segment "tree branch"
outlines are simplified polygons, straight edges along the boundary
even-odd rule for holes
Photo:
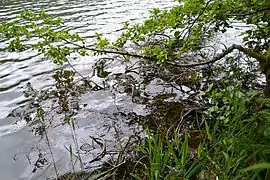
[[[148,56],[141,55],[128,53],[128,52],[115,51],[109,50],[102,50],[89,47],[72,42],[65,39],[62,39],[66,42],[75,46],[76,46],[81,49],[84,49],[96,52],[108,54],[113,54],[125,56],[130,56],[132,57],[145,59],[152,60],[157,60],[157,58]]]
[[[179,67],[193,67],[205,65],[211,64],[216,62],[217,61],[218,61],[223,58],[230,53],[235,49],[237,48],[234,46],[238,46],[236,45],[232,45],[232,46],[226,49],[226,50],[219,54],[211,60],[203,62],[198,63],[184,64],[180,64],[169,62],[167,62],[168,64],[173,65]]]
[[[179,67],[193,67],[205,65],[212,64],[220,60],[230,53],[234,50],[236,49],[240,51],[253,58],[254,58],[259,61],[260,64],[262,64],[266,61],[267,57],[265,56],[248,49],[243,47],[239,45],[233,44],[233,45],[226,49],[226,50],[219,54],[215,57],[212,60],[199,63],[187,64],[180,64],[169,62],[165,62],[171,65],[173,65]]]
[[[268,6],[267,8],[263,8],[253,12],[250,12],[242,14],[227,14],[227,16],[231,17],[235,17],[242,16],[240,17],[252,15],[266,11],[270,11],[270,9]]]
[[[208,2],[207,2],[202,10],[194,20],[188,28],[187,27],[185,32],[185,30],[181,31],[186,33],[183,35],[183,38],[185,38],[185,37],[190,31],[190,30],[195,24],[203,14],[207,8],[208,6],[212,1],[213,0],[208,0]]]
[[[267,56],[263,55],[260,54],[249,49],[245,48],[240,45],[233,44],[233,45],[228,48],[224,51],[216,56],[211,60],[203,62],[198,63],[184,64],[180,64],[172,62],[168,60],[165,60],[165,63],[178,67],[193,67],[205,65],[212,64],[220,60],[230,53],[234,50],[236,49],[242,52],[251,57],[256,59],[261,64],[265,63],[267,60]],[[148,56],[133,54],[126,52],[115,51],[105,50],[101,50],[92,48],[85,46],[80,45],[72,42],[70,42],[64,39],[66,42],[76,46],[80,48],[83,48],[91,51],[103,53],[108,54],[115,54],[120,55],[133,57],[138,58],[151,60],[155,61],[159,60],[157,58]]]

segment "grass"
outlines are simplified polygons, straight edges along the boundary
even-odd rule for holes
[[[191,149],[189,145],[190,133],[181,138],[176,132],[173,138],[168,139],[160,133],[155,133],[155,135],[148,133],[148,137],[143,145],[139,146],[139,150],[143,155],[140,161],[141,166],[137,173],[131,175],[136,179],[147,179],[151,180],[172,179],[222,179],[226,180],[239,179],[270,179],[270,105],[268,100],[261,101],[258,93],[241,91],[238,86],[228,86],[222,89],[212,87],[208,89],[204,95],[204,98],[211,99],[211,103],[208,109],[203,112],[202,121],[204,121],[204,126],[198,127],[205,135],[193,153],[191,153]]]
[[[152,130],[148,130],[148,137],[136,148],[137,159],[126,160],[126,163],[120,163],[117,167],[111,168],[110,166],[106,168],[98,170],[95,174],[100,179],[126,179],[149,180],[180,180],[178,179],[195,180],[236,180],[240,179],[257,180],[265,180],[270,179],[270,105],[269,99],[261,97],[259,93],[255,92],[241,90],[238,85],[230,86],[216,87],[212,85],[202,95],[204,99],[209,101],[208,108],[201,112],[195,128],[183,135],[179,135],[179,131],[174,130],[171,136],[166,136],[167,133]],[[194,143],[194,136],[197,141]],[[92,177],[87,179],[96,179]]]

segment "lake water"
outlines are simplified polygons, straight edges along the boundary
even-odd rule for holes
[[[27,51],[28,52],[15,53],[0,52],[0,176],[2,180],[35,179],[44,179],[53,175],[53,169],[51,163],[46,163],[35,173],[31,173],[40,154],[50,158],[48,152],[42,149],[47,145],[40,143],[39,137],[33,136],[24,120],[11,115],[14,110],[19,111],[23,111],[22,107],[28,103],[22,92],[29,81],[36,89],[43,89],[51,86],[53,82],[51,75],[56,69],[63,68],[35,54],[35,52]],[[25,9],[34,11],[45,10],[49,14],[53,16],[60,16],[65,23],[66,28],[73,32],[77,32],[86,39],[97,32],[102,33],[111,38],[115,38],[119,33],[122,23],[126,21],[141,22],[143,17],[147,16],[148,10],[155,7],[168,8],[174,4],[169,0],[53,0],[34,0],[0,0],[0,21],[13,19],[20,12]],[[82,120],[78,132],[82,144],[90,135],[97,136],[108,135],[107,139],[113,139],[101,129],[103,125],[109,122],[103,114],[105,112],[108,114],[116,112],[119,107],[128,111],[140,111],[143,107],[132,103],[131,99],[124,95],[117,97],[117,108],[112,93],[104,91],[85,94],[81,99],[89,105],[84,109],[79,118]],[[67,152],[64,147],[70,143],[70,130],[58,127],[49,133],[53,140],[51,144],[55,153],[55,157],[60,173],[70,169],[66,157]],[[95,61],[95,57],[84,57],[72,62],[74,66],[79,72],[85,76],[91,76],[91,67]],[[121,72],[121,66],[115,66],[112,70]],[[6,42],[0,41],[0,47]],[[130,127],[122,127],[122,129],[130,129]],[[124,122],[119,126],[125,126]]]

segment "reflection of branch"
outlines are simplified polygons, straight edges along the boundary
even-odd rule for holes
[[[93,162],[101,160],[106,154],[106,144],[105,140],[98,138],[94,138],[96,137],[88,136],[101,147],[99,148],[102,148],[102,150],[100,154],[90,161],[89,160],[88,164],[94,163]],[[98,142],[101,141],[103,142]]]
[[[91,80],[89,80],[76,70],[74,66],[71,64],[69,60],[67,60],[68,63],[71,68],[81,77],[82,77],[83,81],[84,79],[85,81],[91,89],[91,87],[92,87],[90,83],[88,82],[91,82],[97,87],[101,89],[104,89],[93,81]]]

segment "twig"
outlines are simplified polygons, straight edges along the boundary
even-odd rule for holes
[[[207,8],[211,1],[212,1],[214,0],[210,0],[205,4],[204,8],[198,15],[191,24],[187,29],[186,27],[186,31],[184,35],[183,36],[184,39],[186,35],[188,35],[186,34],[190,32],[190,30],[198,20],[203,14]],[[185,31],[184,29],[183,33]]]
[[[57,180],[59,177],[57,169],[55,160],[54,155],[52,151],[52,150],[49,139],[46,128],[45,124],[42,120],[42,123],[44,127],[45,136],[47,143],[50,153],[53,163],[54,170],[56,175]]]
[[[148,56],[133,54],[126,52],[117,51],[103,50],[93,48],[82,45],[80,45],[76,43],[69,41],[65,39],[61,39],[64,40],[66,42],[78,47],[82,49],[85,49],[96,52],[108,54],[114,54],[126,56],[132,56],[130,57],[140,58],[152,60],[157,60],[157,58]]]
[[[87,163],[89,164],[99,160],[105,156],[106,152],[106,143],[103,139],[97,138],[90,136],[89,136],[92,140],[98,144],[102,149],[101,153],[96,157]],[[102,140],[102,143],[98,141],[98,140]]]
[[[77,137],[76,133],[75,128],[74,129],[72,124],[75,122],[71,121],[73,122],[69,123],[70,128],[72,136],[73,141],[78,155],[78,159],[80,163],[81,170],[83,170],[84,166],[83,168],[83,163],[82,159],[80,155],[78,143]]]

